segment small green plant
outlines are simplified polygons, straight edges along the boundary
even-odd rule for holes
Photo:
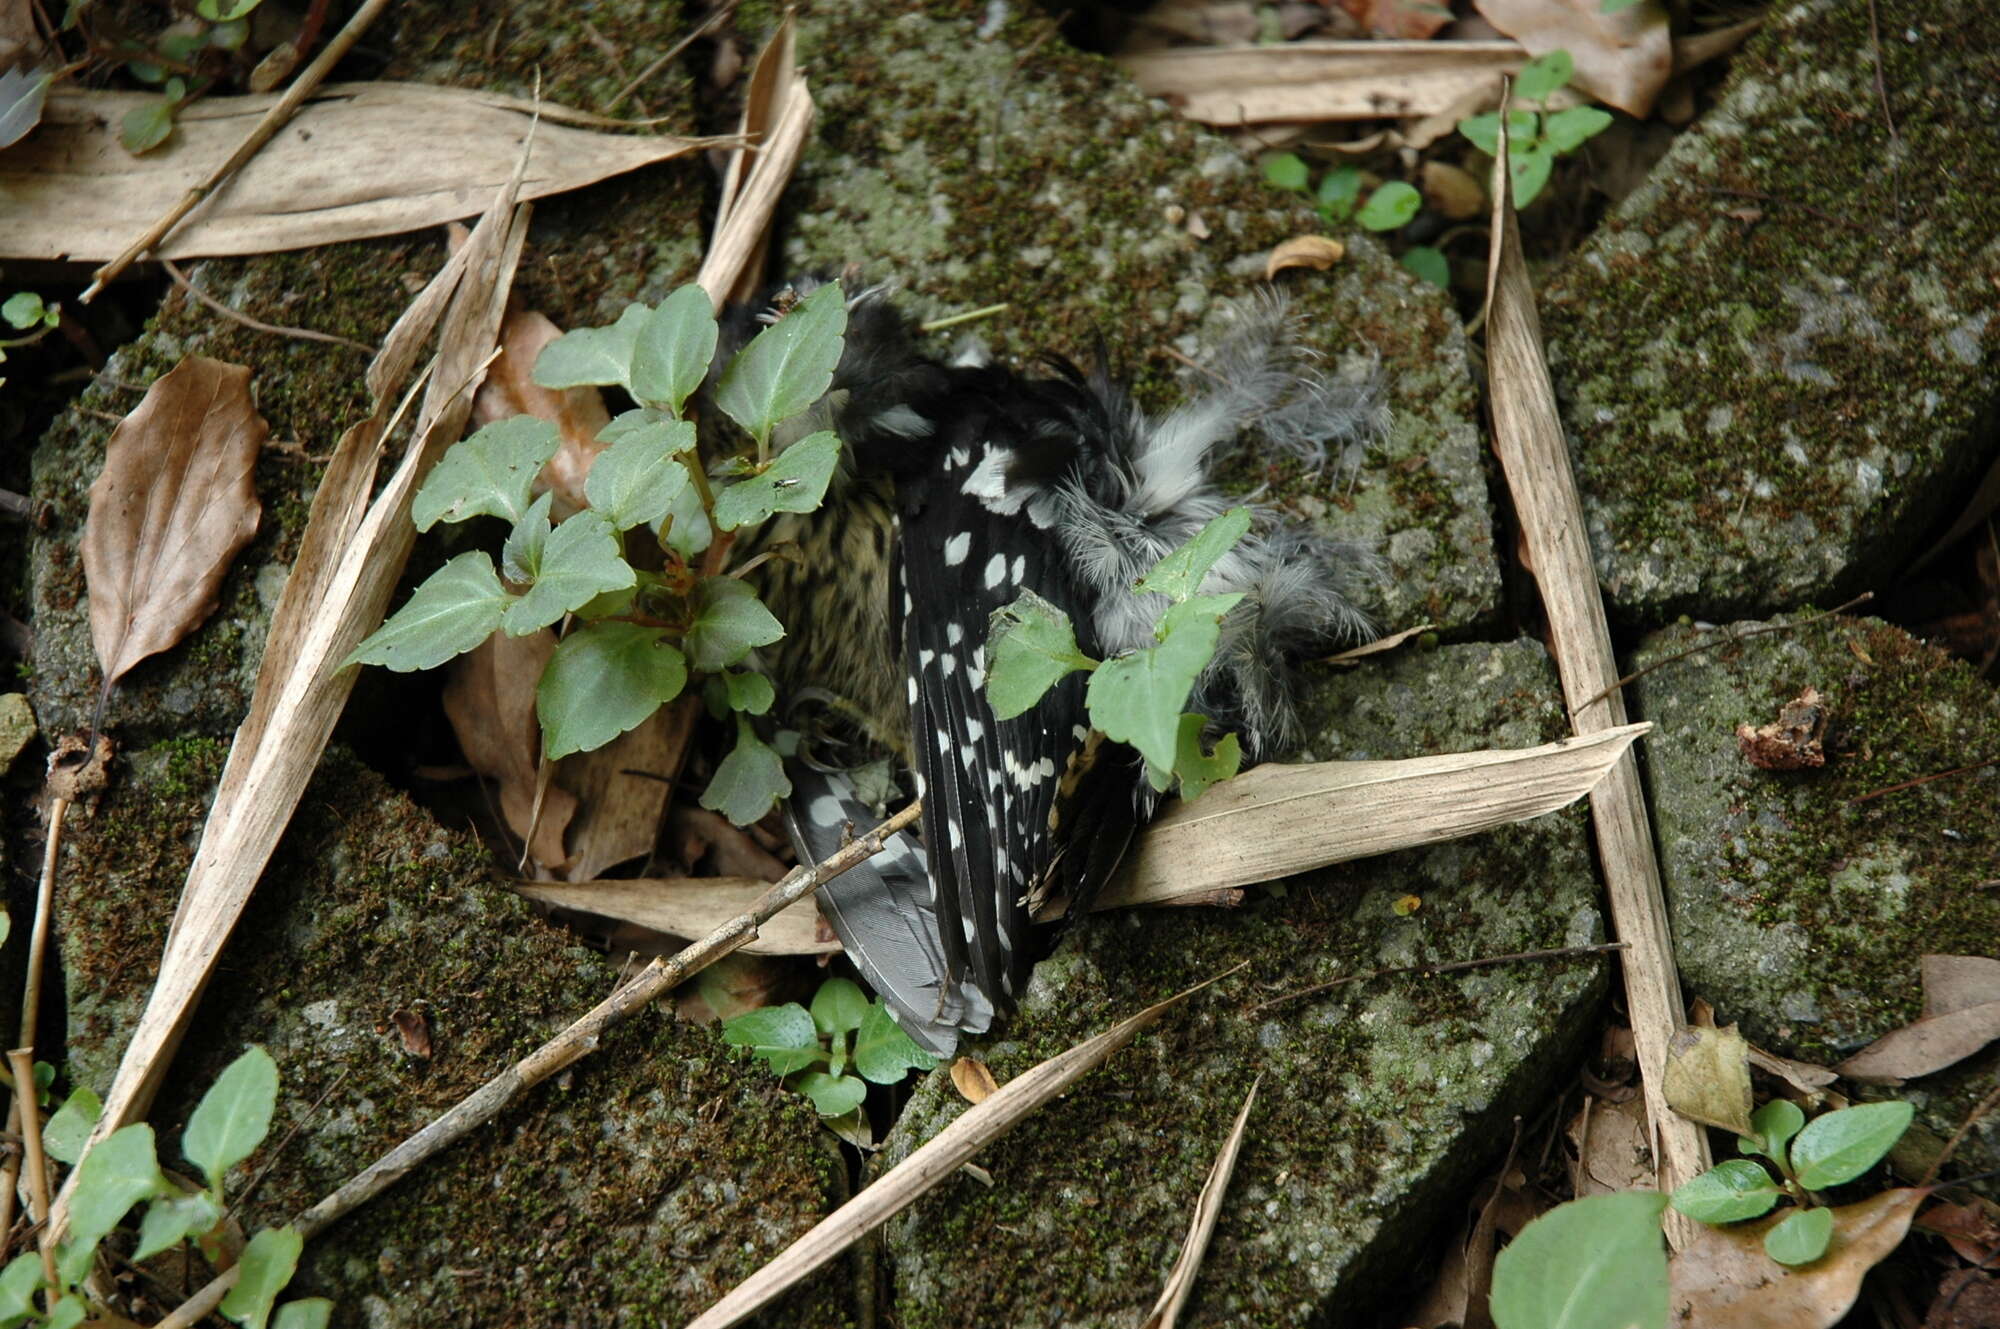
[[[120,124],[120,142],[130,153],[143,154],[170,137],[181,109],[222,81],[250,37],[249,16],[262,0],[196,0],[192,13],[183,13],[165,30],[143,38],[129,34],[105,37],[92,34],[93,53],[123,66],[136,81],[161,89],[161,95],[132,107]],[[67,29],[78,15],[78,7],[73,5]]]
[[[1774,1099],[1755,1112],[1751,1122],[1754,1135],[1738,1138],[1739,1151],[1751,1157],[1728,1160],[1679,1187],[1672,1196],[1673,1208],[1699,1221],[1717,1225],[1763,1217],[1788,1198],[1798,1208],[1772,1227],[1763,1240],[1766,1252],[1774,1261],[1790,1266],[1811,1263],[1826,1252],[1835,1225],[1832,1212],[1818,1205],[1813,1192],[1854,1181],[1881,1160],[1902,1136],[1912,1120],[1914,1108],[1905,1102],[1871,1103],[1830,1112],[1807,1122],[1800,1108],[1785,1099]]]
[[[723,570],[729,542],[778,513],[806,513],[818,508],[837,463],[841,442],[830,430],[811,432],[771,458],[772,438],[824,396],[841,355],[847,308],[838,284],[814,290],[734,357],[720,378],[714,403],[754,439],[755,456],[728,460],[731,483],[714,488],[686,407],[714,358],[718,330],[709,298],[698,286],[682,287],[656,308],[632,304],[612,327],[573,330],[543,349],[533,379],[545,387],[617,386],[639,403],[607,424],[586,482],[587,507],[555,523],[548,492],[533,498],[534,479],[560,446],[556,425],[527,415],[494,422],[449,449],[417,492],[411,510],[417,529],[493,515],[510,525],[497,564],[485,550],[458,554],[436,573],[348,659],[401,671],[435,668],[500,631],[519,637],[566,622],[569,626],[536,688],[544,755],[551,760],[594,749],[635,727],[698,679],[711,706],[735,717],[733,746],[713,775],[700,803],[740,824],[755,822],[791,790],[779,754],[760,737],[750,718],[769,711],[774,693],[768,681],[740,667],[755,648],[777,642],[786,631],[748,584]],[[627,542],[642,534],[657,541],[666,565],[656,572],[627,559]]]
[[[1587,1197],[1560,1205],[1528,1224],[1494,1261],[1489,1304],[1496,1329],[1666,1329],[1669,1310],[1668,1268],[1659,1220],[1667,1200],[1654,1191],[1626,1191]]]
[[[748,1011],[723,1023],[725,1041],[749,1049],[755,1058],[764,1061],[791,1088],[809,1097],[821,1117],[840,1118],[856,1111],[864,1101],[869,1083],[888,1085],[900,1082],[911,1069],[929,1071],[936,1063],[895,1023],[882,999],[871,1002],[853,981],[833,976],[822,983],[808,1008],[793,1003]]]
[[[13,329],[23,332],[36,332],[57,327],[61,319],[60,307],[45,303],[39,294],[29,291],[20,291],[7,298],[0,306],[0,317]]]
[[[1391,232],[1409,223],[1422,207],[1420,192],[1404,181],[1388,181],[1375,188],[1363,203],[1361,196],[1364,182],[1359,168],[1351,165],[1337,166],[1323,175],[1316,190],[1310,187],[1310,168],[1294,153],[1278,153],[1264,161],[1265,180],[1277,186],[1310,197],[1320,217],[1332,226],[1352,221],[1373,232]],[[1449,264],[1442,253],[1431,246],[1413,246],[1399,259],[1403,266],[1425,280],[1441,287],[1449,285]]]
[[[72,1329],[92,1313],[82,1284],[103,1241],[122,1224],[134,1206],[145,1205],[131,1258],[140,1262],[189,1240],[214,1255],[213,1237],[225,1217],[224,1181],[228,1171],[251,1156],[268,1134],[278,1089],[277,1066],[263,1049],[252,1046],[226,1068],[196,1106],[182,1135],[182,1152],[206,1182],[203,1189],[185,1192],[160,1170],[151,1125],[126,1125],[83,1153],[103,1104],[88,1088],[74,1091],[43,1128],[43,1145],[50,1156],[77,1169],[67,1234],[55,1253],[56,1280],[50,1281],[40,1252],[27,1250],[0,1269],[0,1328]],[[259,1230],[238,1256],[239,1279],[219,1308],[222,1315],[248,1329],[325,1329],[333,1304],[324,1298],[301,1299],[276,1307],[276,1298],[293,1275],[303,1244],[299,1233],[287,1227]]]
[[[1526,207],[1545,188],[1557,157],[1568,155],[1612,123],[1612,115],[1596,106],[1579,106],[1557,111],[1546,110],[1547,99],[1570,82],[1575,67],[1568,51],[1557,48],[1524,65],[1514,84],[1516,97],[1543,105],[1542,111],[1507,111],[1509,173],[1516,207]],[[1489,156],[1499,155],[1500,114],[1494,111],[1459,121],[1458,132]]]
[[[1146,760],[1150,783],[1163,793],[1178,779],[1183,798],[1192,800],[1216,782],[1232,777],[1240,767],[1240,743],[1234,734],[1225,735],[1211,752],[1203,750],[1204,717],[1183,711],[1189,695],[1216,650],[1222,618],[1243,598],[1241,594],[1205,595],[1197,593],[1210,568],[1248,532],[1252,518],[1248,508],[1234,508],[1214,518],[1185,545],[1163,557],[1137,584],[1137,591],[1161,594],[1165,602],[1151,645],[1102,662],[1081,653],[1068,614],[1029,590],[993,615],[989,630],[988,700],[997,719],[1022,715],[1062,678],[1078,670],[1090,672],[1085,699],[1093,726],[1110,738],[1136,748]]]

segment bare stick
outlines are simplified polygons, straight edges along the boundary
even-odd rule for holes
[[[196,287],[172,260],[161,258],[161,265],[179,287],[191,297],[218,314],[258,332],[349,347],[372,357],[376,352],[376,348],[354,340],[315,330],[272,324],[257,319],[224,303]]]
[[[887,838],[915,822],[921,814],[921,802],[913,803],[817,865],[797,867],[744,912],[670,958],[656,958],[639,974],[553,1038],[492,1079],[292,1220],[291,1226],[308,1240],[501,1112],[530,1089],[600,1048],[605,1034],[696,973],[757,937],[759,925],[825,883],[881,852]],[[218,1305],[238,1275],[235,1267],[214,1279],[160,1322],[156,1329],[190,1329]]]
[[[46,1160],[41,1137],[39,1113],[34,1104],[33,1052],[31,1048],[21,1047],[10,1050],[6,1055],[17,1083],[17,1101],[21,1106],[20,1125],[32,1206],[31,1213],[36,1222],[43,1224],[40,1242],[40,1251],[47,1281],[51,1289],[60,1287],[55,1256],[55,1246],[46,1222],[50,1200]]]
[[[695,41],[717,27],[734,13],[740,0],[727,0],[718,9],[666,52],[648,65],[612,98],[605,108],[606,116],[615,113],[618,107],[642,85],[655,76]]]
[[[114,260],[93,272],[92,283],[79,298],[81,303],[89,303],[109,283],[156,245],[220,184],[254,156],[276,134],[381,13],[390,0],[366,0],[360,9],[292,84],[231,156],[197,185]]]
[[[1842,614],[1872,599],[1873,591],[1865,591],[1841,605],[1805,619],[1737,631],[1728,627],[1721,628],[1686,649],[1654,662],[1646,667],[1620,677],[1607,687],[1583,701],[1575,708],[1581,710],[1605,699],[1610,694],[1663,667],[1716,647],[1775,632],[1787,632],[1810,626],[1830,617]]]
[[[1520,962],[1583,957],[1623,951],[1629,948],[1629,943],[1615,942],[1598,944],[1536,950],[1436,964],[1421,964],[1391,967],[1345,976],[1280,995],[1247,1008],[1246,1014],[1253,1014],[1272,1006],[1308,997],[1346,985],[1386,977],[1407,974],[1434,975]]]
[[[28,965],[24,986],[18,1044],[32,1052],[39,1007],[53,892],[63,825],[69,802],[67,798],[58,796],[52,799],[29,948]],[[32,1092],[32,1078],[25,1086],[17,1083],[17,1089]]]

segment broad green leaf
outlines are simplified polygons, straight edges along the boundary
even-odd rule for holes
[[[527,511],[534,479],[560,446],[559,432],[553,423],[524,415],[493,422],[445,451],[412,500],[411,518],[419,531],[427,531],[439,521],[458,523],[478,515],[494,515],[516,524]]]
[[[545,756],[553,761],[576,752],[593,750],[640,724],[684,689],[687,673],[686,662],[680,651],[664,640],[662,629],[624,622],[592,622],[572,632],[559,643],[537,687],[536,698]]]
[[[1790,1166],[1786,1146],[1804,1124],[1804,1113],[1789,1100],[1775,1098],[1756,1110],[1751,1119],[1753,1137],[1738,1137],[1739,1150],[1747,1155],[1760,1154],[1788,1170]]]
[[[69,1240],[65,1244],[65,1271],[87,1269],[96,1244],[117,1226],[135,1204],[163,1191],[168,1186],[159,1170],[152,1127],[137,1122],[112,1133],[90,1150],[77,1168],[70,1214]]]
[[[1404,181],[1390,181],[1377,188],[1356,216],[1357,223],[1370,231],[1383,232],[1398,229],[1414,218],[1421,207],[1421,193]]]
[[[1593,1196],[1561,1205],[1529,1224],[1495,1260],[1489,1301],[1496,1329],[1664,1329],[1669,1314],[1667,1265],[1659,1219],[1667,1197],[1651,1191],[1629,1191]]]
[[[1207,522],[1193,538],[1161,559],[1135,586],[1138,591],[1164,594],[1177,603],[1197,594],[1210,570],[1248,531],[1252,522],[1252,512],[1246,507],[1237,507],[1224,512]]]
[[[1070,619],[1063,611],[1030,590],[1024,590],[1013,603],[994,612],[989,623],[989,667],[985,687],[995,718],[1003,720],[1019,716],[1035,706],[1052,686],[1073,671],[1092,668],[1095,662],[1079,652]]]
[[[401,673],[430,669],[477,646],[499,628],[510,603],[516,598],[503,587],[489,555],[482,551],[471,551],[457,556],[420,585],[407,603],[355,649],[342,664],[376,664]]]
[[[713,538],[713,528],[703,507],[699,493],[693,485],[689,485],[672,501],[666,519],[652,527],[664,544],[686,561],[707,550]]]
[[[1566,154],[1573,151],[1589,139],[1609,127],[1613,118],[1609,113],[1596,106],[1579,106],[1548,114],[1545,123],[1545,135],[1548,142],[1558,153]]]
[[[549,515],[554,494],[551,490],[538,497],[510,533],[503,547],[500,569],[505,580],[520,586],[532,583],[537,576],[553,526]]]
[[[237,21],[247,16],[259,6],[262,0],[197,0],[196,11],[204,18],[217,23]]]
[[[825,980],[814,995],[810,1008],[818,1034],[827,1037],[851,1032],[859,1028],[869,1007],[869,1001],[857,984],[844,978],[832,977]]]
[[[1316,192],[1317,201],[1321,210],[1330,220],[1343,222],[1351,218],[1358,204],[1363,179],[1359,168],[1352,166],[1340,166],[1328,171],[1323,177]]]
[[[65,1295],[57,1302],[48,1315],[41,1323],[39,1329],[75,1329],[84,1322],[88,1313],[87,1303],[82,1295],[73,1292]]]
[[[8,147],[27,135],[40,121],[43,115],[47,93],[56,76],[55,71],[15,69],[0,72],[0,148]]]
[[[701,672],[717,672],[742,660],[753,648],[775,642],[785,635],[784,627],[756,597],[751,587],[737,579],[708,576],[698,583],[695,595],[695,614],[685,639],[692,667]]]
[[[316,1297],[293,1300],[278,1307],[271,1323],[273,1329],[326,1329],[330,1325],[334,1302],[328,1298]]]
[[[48,312],[40,295],[30,291],[20,291],[9,297],[0,307],[0,317],[16,330],[25,330],[36,326],[43,321]]]
[[[621,531],[662,521],[689,480],[688,472],[676,457],[695,443],[695,425],[677,420],[655,428],[634,430],[623,434],[593,462],[586,480],[586,494],[592,510],[600,513],[614,530]]]
[[[19,1254],[0,1271],[0,1326],[11,1327],[36,1311],[34,1295],[43,1285],[44,1274],[42,1262],[37,1251],[30,1249]]]
[[[778,424],[804,411],[826,393],[840,357],[847,316],[845,298],[837,282],[819,287],[737,354],[724,372],[715,395],[716,405],[761,442]]]
[[[738,715],[736,743],[717,768],[700,800],[702,807],[721,813],[737,826],[749,826],[764,817],[777,802],[792,792],[780,755],[760,740],[746,717]]]
[[[852,1065],[856,1072],[869,1081],[886,1085],[901,1082],[909,1070],[929,1071],[935,1067],[936,1060],[920,1048],[894,1020],[885,1003],[878,999],[869,1005],[856,1035]]]
[[[207,35],[207,43],[210,47],[221,50],[234,51],[241,49],[249,37],[250,25],[246,20],[237,19],[219,23],[212,27]]]
[[[1238,594],[1219,596],[1199,596],[1169,608],[1158,629],[1162,639],[1156,645],[1101,664],[1088,681],[1086,701],[1093,725],[1112,738],[1137,748],[1148,762],[1164,771],[1173,768],[1179,745],[1180,718],[1195,682],[1210,661],[1219,637],[1219,618],[1242,597]]]
[[[1513,183],[1514,203],[1517,208],[1524,208],[1535,199],[1548,183],[1556,155],[1546,144],[1538,143],[1522,153],[1516,154],[1510,150],[1509,168]]]
[[[1809,1190],[1818,1190],[1855,1180],[1884,1157],[1904,1133],[1913,1118],[1914,1108],[1907,1102],[1893,1101],[1858,1105],[1822,1115],[1807,1123],[1791,1143],[1791,1160],[1797,1182]]]
[[[855,1110],[865,1101],[867,1089],[866,1081],[854,1076],[836,1076],[823,1072],[815,1071],[799,1075],[792,1085],[812,1101],[817,1112],[824,1117],[838,1117]]]
[[[294,1228],[261,1229],[249,1240],[238,1262],[239,1278],[218,1307],[221,1314],[248,1329],[264,1329],[276,1298],[293,1276],[304,1241]]]
[[[1461,120],[1458,124],[1459,133],[1489,156],[1498,156],[1499,113],[1485,113]]]
[[[819,1059],[821,1050],[813,1016],[796,1002],[753,1010],[723,1022],[724,1042],[751,1049],[753,1056],[766,1062],[776,1074],[783,1076],[812,1065]]]
[[[77,1088],[44,1125],[42,1131],[42,1144],[46,1153],[60,1162],[73,1166],[82,1156],[90,1134],[102,1111],[102,1101],[95,1092],[87,1088]]]
[[[689,285],[676,290],[651,314],[639,331],[630,361],[630,390],[637,400],[679,413],[686,400],[703,381],[716,350],[717,326],[710,296],[699,286]]]
[[[630,389],[634,353],[641,330],[651,321],[651,311],[637,303],[628,305],[612,327],[574,329],[549,343],[538,356],[531,376],[537,385],[553,388],[618,385]]]
[[[213,1228],[223,1215],[222,1209],[208,1193],[199,1191],[190,1194],[166,1196],[155,1199],[148,1207],[140,1227],[139,1243],[131,1258],[141,1262],[155,1254],[178,1245],[189,1236],[206,1232]]]
[[[715,522],[721,529],[732,530],[764,520],[776,512],[811,512],[819,506],[838,460],[840,444],[836,434],[822,429],[789,446],[762,473],[731,484],[716,496]]]
[[[252,1045],[224,1070],[191,1113],[181,1141],[182,1153],[201,1170],[213,1193],[219,1194],[226,1172],[255,1152],[268,1132],[276,1101],[279,1077],[275,1062],[262,1047]]]
[[[1201,738],[1207,723],[1204,716],[1185,712],[1180,718],[1174,774],[1180,781],[1182,799],[1190,802],[1198,798],[1212,785],[1233,777],[1241,766],[1241,747],[1237,736],[1232,733],[1223,735],[1212,754],[1204,751]]]
[[[1733,1159],[1695,1177],[1675,1190],[1671,1198],[1672,1206],[1678,1211],[1701,1222],[1718,1224],[1758,1217],[1771,1211],[1784,1193],[1762,1166],[1745,1159]]]
[[[621,554],[618,540],[608,521],[594,509],[583,509],[559,524],[547,540],[531,588],[508,607],[501,624],[511,636],[524,636],[561,619],[563,615],[586,604],[598,596],[635,586],[636,576]]]
[[[171,133],[174,127],[177,104],[174,100],[164,98],[145,102],[129,110],[121,121],[120,143],[131,154],[140,155],[160,145]]]
[[[1515,94],[1529,101],[1543,101],[1570,82],[1575,67],[1569,51],[1560,48],[1548,52],[1525,65],[1516,78]]]
[[[768,678],[758,672],[732,672],[722,675],[728,709],[760,716],[768,712],[775,699],[774,687]]]
[[[1304,191],[1307,187],[1309,179],[1308,167],[1302,159],[1293,153],[1279,153],[1266,158],[1263,164],[1263,175],[1268,182],[1281,188],[1294,191]]]
[[[1450,290],[1451,276],[1449,261],[1441,251],[1431,246],[1413,246],[1404,253],[1399,261],[1402,267],[1411,272],[1422,280],[1440,289]]]
[[[1797,1210],[1779,1222],[1766,1233],[1763,1244],[1767,1255],[1776,1262],[1788,1266],[1798,1266],[1811,1263],[1826,1253],[1835,1226],[1833,1212],[1825,1207]]]
[[[673,426],[680,422],[666,411],[649,407],[641,407],[622,412],[610,420],[597,434],[598,441],[611,444],[636,434],[649,435],[664,440],[674,436]]]

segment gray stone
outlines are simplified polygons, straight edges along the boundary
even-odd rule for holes
[[[1881,16],[1881,75],[1900,134],[1892,143],[1879,99],[1870,6],[1843,0],[1784,5],[1734,59],[1721,103],[1679,139],[1646,181],[1551,279],[1541,314],[1600,574],[1620,613],[1653,624],[1684,611],[1716,618],[1837,600],[1895,570],[1932,523],[1956,511],[1965,478],[1986,461],[2000,396],[2000,176],[1992,129],[2000,107],[2000,12],[1939,0],[1918,0]]]
[[[1243,1153],[1184,1325],[1339,1323],[1407,1287],[1409,1253],[1507,1144],[1512,1116],[1545,1103],[1549,1077],[1570,1063],[1593,1028],[1610,969],[1602,957],[1369,979],[1308,999],[1257,1010],[1257,1003],[1316,983],[1385,968],[1593,943],[1604,935],[1579,807],[1480,837],[1318,872],[1255,889],[1236,911],[1189,909],[1099,915],[1077,926],[1037,974],[1005,1039],[978,1050],[1003,1081],[1147,1003],[1246,960],[1250,968],[1196,998],[979,1157],[993,1184],[955,1177],[890,1227],[900,1322],[914,1329],[948,1325],[1127,1326],[1153,1299],[1176,1256],[1198,1191],[1252,1078],[1263,1076]],[[1522,643],[1446,647],[1348,673],[1326,683],[1314,749],[1320,756],[1390,756],[1544,742],[1564,731],[1550,668],[1539,646]],[[905,1155],[964,1109],[941,1072],[928,1078],[893,1131],[885,1164]],[[1413,894],[1422,907],[1399,917],[1396,901]]]

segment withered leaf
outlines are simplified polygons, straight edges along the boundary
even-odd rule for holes
[[[1295,267],[1305,267],[1324,271],[1344,257],[1344,247],[1339,241],[1319,235],[1300,235],[1286,240],[1274,247],[1267,259],[1265,273],[1267,281],[1283,270]]]
[[[1868,1200],[1832,1210],[1835,1225],[1829,1249],[1819,1260],[1793,1269],[1778,1264],[1763,1251],[1765,1232],[1795,1210],[1786,1208],[1768,1218],[1725,1228],[1701,1227],[1694,1242],[1679,1252],[1670,1266],[1671,1324],[1739,1329],[1818,1329],[1838,1323],[1855,1301],[1863,1275],[1899,1245],[1918,1206],[1929,1194],[1927,1189],[1904,1188],[1887,1191]]]
[[[1733,1024],[1718,1028],[1696,1024],[1683,1026],[1670,1040],[1662,1090],[1669,1105],[1677,1112],[1696,1121],[1743,1135],[1749,1135],[1752,1098],[1747,1056],[1747,1044]]]
[[[970,1103],[980,1103],[997,1091],[998,1085],[991,1071],[983,1061],[970,1057],[961,1057],[951,1062],[949,1074],[955,1088]]]
[[[1889,1033],[1840,1064],[1838,1071],[1852,1079],[1877,1081],[1906,1080],[1934,1073],[1975,1053],[2000,1038],[2000,960],[1974,956],[1925,955],[1920,962],[1926,999],[1924,1017]]]
[[[140,404],[116,426],[108,443],[104,469],[92,486],[82,545],[93,640],[107,688],[134,664],[181,641],[215,607],[221,580],[231,560],[253,537],[261,513],[253,482],[254,461],[270,431],[251,400],[249,368],[191,355],[153,384]]]

